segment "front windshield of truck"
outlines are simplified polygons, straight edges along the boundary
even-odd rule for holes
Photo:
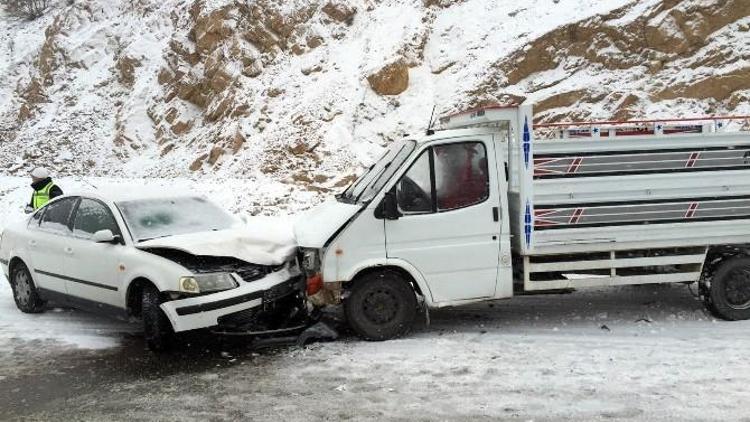
[[[203,197],[181,197],[158,199],[144,199],[118,202],[116,203],[135,241],[141,242],[153,239],[177,235],[221,230],[230,228],[238,222],[228,213]]]
[[[364,173],[341,194],[337,198],[342,201],[352,203],[362,203],[370,201],[383,187],[391,177],[401,166],[416,147],[416,142],[412,140],[400,140],[393,143],[383,156]]]

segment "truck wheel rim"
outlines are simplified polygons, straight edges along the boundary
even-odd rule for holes
[[[19,272],[16,276],[16,295],[18,300],[23,304],[28,304],[31,294],[31,286],[30,281],[28,275],[24,272]]]
[[[395,318],[398,308],[398,303],[397,299],[391,291],[380,290],[375,290],[366,295],[363,302],[363,308],[364,314],[370,321],[380,325],[386,324]]]
[[[728,304],[734,309],[745,309],[750,308],[750,270],[746,269],[737,269],[731,273],[725,285],[725,292]]]

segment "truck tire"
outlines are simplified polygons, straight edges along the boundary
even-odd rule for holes
[[[30,273],[27,267],[22,261],[13,266],[12,272],[10,277],[14,300],[19,310],[25,313],[40,313],[44,311],[45,301],[41,299],[39,295]]]
[[[391,339],[404,335],[411,327],[415,319],[417,304],[415,293],[409,283],[399,273],[392,271],[381,271],[365,275],[356,281],[348,297],[344,302],[344,311],[349,325],[360,337],[372,341],[379,341]]]
[[[716,316],[729,321],[750,319],[750,257],[738,257],[725,261],[719,268],[711,279],[708,309]]]
[[[174,338],[174,332],[169,320],[160,307],[162,302],[158,289],[151,284],[144,286],[142,294],[142,317],[144,329],[144,335],[148,348],[153,351],[165,351],[171,348]]]

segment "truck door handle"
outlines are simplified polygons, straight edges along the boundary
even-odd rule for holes
[[[69,247],[66,247],[64,250],[66,254],[72,255],[73,253],[73,248]]]
[[[499,220],[499,209],[498,207],[494,207],[492,208],[493,220],[496,222],[500,221]]]

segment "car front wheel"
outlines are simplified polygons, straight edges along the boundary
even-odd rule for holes
[[[18,309],[25,313],[39,313],[43,312],[45,303],[39,296],[35,285],[28,269],[24,263],[19,263],[13,266],[11,277],[11,283],[14,299]]]
[[[142,316],[145,338],[148,348],[153,351],[164,351],[169,349],[172,345],[174,338],[174,331],[168,318],[160,307],[162,301],[159,290],[152,285],[148,285],[143,288],[142,299]]]

